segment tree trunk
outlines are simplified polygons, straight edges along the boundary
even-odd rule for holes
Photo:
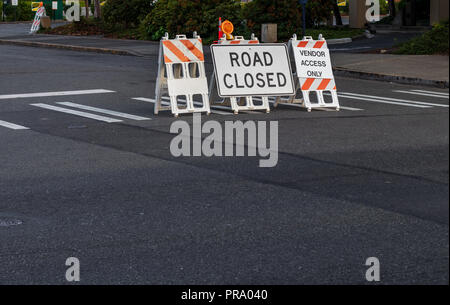
[[[100,3],[99,1],[101,0],[94,0],[95,6],[95,10],[94,14],[95,18],[100,18],[101,16],[101,12]]]
[[[388,0],[389,2],[389,7],[391,16],[394,17],[396,16],[396,10],[395,1],[393,0]]]
[[[332,0],[333,4],[333,9],[334,15],[336,19],[336,25],[341,26],[343,25],[342,19],[338,5],[336,0]]]
[[[85,5],[86,15],[86,19],[89,19],[89,14],[90,16],[89,11],[89,4],[88,2],[90,1],[86,0],[85,1]]]

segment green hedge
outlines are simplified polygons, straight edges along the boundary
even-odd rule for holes
[[[34,13],[31,9],[31,1],[19,1],[18,5],[19,6],[15,7],[10,4],[6,5],[5,9],[6,21],[29,21],[33,19],[34,17],[35,11]],[[3,0],[0,0],[0,12],[3,11]]]
[[[254,32],[257,36],[261,36],[261,24],[266,23],[278,23],[278,36],[280,40],[284,40],[292,36],[292,34],[301,32],[302,23],[301,8],[296,0],[254,0],[248,3],[243,3],[239,0],[159,0],[154,5],[151,11],[140,25],[140,35],[142,39],[158,40],[167,32],[172,36],[183,33],[188,34],[196,30],[208,43],[217,39],[218,18],[228,19],[235,24],[235,34],[247,37]],[[317,0],[308,2],[307,7],[308,12],[307,17],[308,27],[319,26],[320,22],[324,21],[331,17],[333,0]]]
[[[394,52],[396,54],[417,55],[444,54],[449,55],[449,21],[447,21],[434,25],[432,30],[429,31],[420,36],[398,46],[396,48]]]
[[[280,0],[276,1],[270,0],[254,0],[243,7],[242,17],[247,21],[247,25],[249,30],[259,36],[261,36],[261,25],[265,23],[278,23],[278,37],[281,39],[286,39],[294,33],[302,26],[302,17],[300,12],[300,8],[297,1],[285,0]]]
[[[103,6],[102,11],[105,23],[109,24],[110,26],[117,25],[122,26],[127,28],[132,27],[138,27],[141,22],[151,10],[153,6],[152,7],[153,0],[107,0],[106,4]]]
[[[240,0],[190,0],[159,0],[142,23],[140,29],[141,36],[145,39],[158,40],[167,32],[172,36],[179,34],[189,34],[196,30],[205,40],[210,40],[217,39],[218,25],[218,21],[219,17],[231,20],[238,28],[241,17],[241,4]]]

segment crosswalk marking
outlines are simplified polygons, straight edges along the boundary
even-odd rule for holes
[[[291,106],[293,107],[304,108],[303,106],[299,104],[287,103],[282,103],[288,101],[288,99],[281,99],[281,104],[279,105]],[[364,111],[364,109],[356,108],[352,107],[340,106],[340,109],[344,110],[353,111]],[[314,108],[314,110],[331,111],[335,111],[334,109],[322,108]],[[269,98],[269,102],[273,104],[274,104],[276,100],[272,98]],[[330,95],[332,94],[327,94]],[[326,93],[325,95],[327,95]]]
[[[92,119],[105,122],[110,123],[122,122],[123,121],[111,118],[93,114],[74,110],[64,108],[50,105],[46,104],[39,103],[35,104],[30,104],[33,106],[42,108],[55,111],[78,116]]]
[[[102,113],[118,117],[121,117],[133,120],[141,121],[146,120],[151,120],[150,118],[134,115],[129,114],[115,111],[99,108],[83,105],[70,102],[59,102],[56,104],[58,104],[70,107],[75,108],[96,112]]]
[[[4,121],[0,120],[0,126],[11,129],[16,130],[28,130],[29,128],[19,125]]]
[[[345,92],[341,92],[342,95],[349,96],[354,96],[364,98],[376,99],[385,101],[395,102],[399,102],[396,104],[401,105],[413,107],[413,104],[417,106],[419,105],[426,106],[430,106],[443,107],[448,108],[449,106],[447,105],[431,103],[408,100],[393,98],[389,98],[377,96],[368,95],[351,93]],[[424,108],[430,108],[428,107],[421,107]]]
[[[75,95],[99,94],[110,93],[115,93],[115,91],[113,91],[102,89],[95,89],[91,90],[84,90],[68,91],[48,92],[32,93],[20,94],[16,94],[0,95],[0,100],[7,99],[29,98],[42,97],[66,96]]]
[[[361,100],[373,102],[378,103],[391,104],[396,105],[413,107],[418,108],[431,108],[431,106],[420,105],[410,104],[404,103],[392,102],[385,100],[378,99],[366,98],[358,96],[352,96],[348,95],[338,94],[339,97],[348,99]]]
[[[449,96],[435,94],[420,92],[410,91],[398,90],[394,90],[393,92],[409,94],[423,96],[435,97],[438,98],[449,99]]]
[[[155,104],[156,102],[156,100],[142,97],[137,97],[139,98],[133,98],[131,99],[136,100],[151,103]],[[216,114],[223,115],[232,115],[232,113],[220,111],[218,110],[211,110],[211,112]],[[171,104],[167,101],[164,100],[161,102],[163,106],[168,106]],[[202,103],[194,102],[195,105],[200,106],[198,105]]]
[[[411,91],[426,93],[434,94],[438,95],[449,96],[449,93],[443,92],[432,91],[422,90],[413,90]]]

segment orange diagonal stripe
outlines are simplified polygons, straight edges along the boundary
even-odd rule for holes
[[[314,46],[314,48],[322,48],[322,46],[323,46],[325,42],[324,41],[321,41],[317,42]]]
[[[331,79],[323,79],[318,88],[316,89],[319,90],[325,90],[330,82],[331,82]]]
[[[230,44],[239,44],[242,42],[240,41],[231,41]]]
[[[315,80],[316,79],[310,78],[308,79],[307,79],[305,83],[303,85],[302,90],[307,91],[310,89]]]
[[[189,58],[186,57],[171,41],[167,40],[168,41],[163,41],[164,46],[167,48],[177,57],[183,62],[190,62]]]
[[[172,63],[172,62],[169,57],[168,57],[165,55],[164,54],[165,63]]]
[[[249,41],[249,44],[257,44],[260,42],[257,40],[253,40],[255,41]]]
[[[301,41],[298,45],[298,47],[303,48],[307,46],[308,42],[309,41]]]
[[[196,47],[191,41],[187,40],[181,40],[181,41],[186,48],[190,50],[189,51],[197,57],[200,61],[204,61],[204,56],[202,52],[196,48]]]

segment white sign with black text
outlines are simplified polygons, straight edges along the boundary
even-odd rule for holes
[[[297,74],[299,78],[307,78],[330,79],[334,79],[333,74],[332,67],[329,50],[326,46],[326,43],[321,41],[314,41],[310,42],[306,41],[301,41],[298,46],[294,46],[293,50],[294,50],[295,61],[296,63]]]
[[[12,0],[11,4],[13,5],[11,6],[18,6],[18,0]]]
[[[293,95],[295,91],[287,45],[282,44],[255,44],[251,45],[215,45],[211,46],[219,97],[268,96],[284,96]]]

